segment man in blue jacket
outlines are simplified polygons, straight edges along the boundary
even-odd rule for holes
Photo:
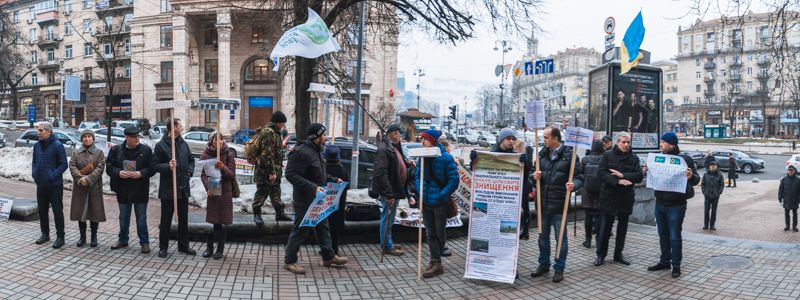
[[[38,212],[40,221],[41,236],[34,242],[40,245],[50,241],[49,232],[49,207],[52,206],[55,223],[57,237],[52,247],[58,249],[64,245],[64,227],[63,204],[62,200],[63,196],[63,174],[66,170],[68,166],[65,150],[61,142],[54,137],[51,124],[46,122],[38,125],[38,135],[39,141],[33,147],[32,176],[36,184]]]
[[[438,147],[441,153],[441,157],[431,157],[425,158],[424,170],[423,213],[423,221],[425,226],[431,261],[426,269],[422,274],[424,278],[430,278],[443,274],[443,267],[441,261],[441,251],[444,247],[445,241],[445,233],[450,197],[456,190],[459,184],[459,178],[457,169],[454,159],[438,141],[441,133],[435,130],[427,130],[421,134],[423,147]],[[414,171],[413,181],[416,191],[420,191],[420,167]],[[416,165],[421,165],[419,161]]]

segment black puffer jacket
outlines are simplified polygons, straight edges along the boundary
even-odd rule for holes
[[[616,212],[620,213],[631,214],[635,198],[634,185],[641,182],[644,176],[641,167],[639,159],[632,151],[624,152],[615,145],[612,150],[605,152],[600,162],[599,172],[598,176],[603,182],[599,199],[599,208],[606,213],[612,213]],[[620,178],[614,175],[610,171],[611,169],[616,170],[623,174],[623,178],[633,183],[633,185],[627,186],[619,184]]]
[[[328,176],[326,169],[326,163],[321,154],[322,147],[310,141],[305,141],[298,145],[289,153],[287,165],[285,173],[287,179],[293,186],[293,204],[298,207],[308,207],[314,199],[316,195],[317,188],[325,186]]]
[[[397,159],[397,152],[399,151],[404,161],[408,161],[400,149],[403,149],[399,146],[394,146],[387,138],[378,144],[378,150],[373,163],[374,171],[372,175],[371,188],[372,191],[382,197],[400,199],[406,198],[408,191],[408,184],[413,174],[413,170],[407,168],[406,182],[400,182],[398,175],[398,168],[406,168],[406,165],[399,165]]]
[[[152,165],[151,174],[159,173],[161,175],[159,181],[159,199],[173,199],[173,194],[172,172],[170,169],[169,162],[172,158],[171,151],[171,139],[169,135],[165,134],[161,141],[155,146]],[[193,175],[195,167],[195,160],[187,143],[179,135],[175,139],[176,150],[175,148],[177,168],[176,176],[178,189],[177,196],[179,199],[190,198],[190,187],[189,183],[190,179]]]
[[[602,182],[597,175],[600,161],[604,152],[601,141],[594,141],[590,152],[585,155],[581,161],[581,165],[583,169],[585,182],[583,187],[581,190],[581,203],[583,208],[592,209],[597,209],[600,189],[602,186]]]
[[[690,199],[695,196],[694,188],[700,181],[700,177],[697,172],[696,166],[694,161],[689,155],[681,154],[679,149],[676,145],[671,152],[663,154],[677,155],[682,157],[692,172],[692,177],[688,179],[688,184],[684,193],[675,192],[655,191],[656,202],[666,206],[686,205],[688,199]]]
[[[780,182],[779,191],[779,201],[783,203],[783,207],[789,210],[794,209],[798,209],[798,203],[800,203],[800,179],[796,176],[789,176],[787,175],[782,178]]]
[[[718,170],[713,172],[709,171],[704,174],[702,178],[701,189],[703,194],[706,199],[718,199],[723,191],[724,187],[724,180],[722,175]]]
[[[541,182],[542,188],[542,212],[552,214],[562,214],[564,208],[566,193],[566,186],[569,176],[573,148],[562,145],[557,151],[555,160],[551,160],[550,156],[551,150],[545,146],[539,151],[540,159]],[[583,185],[583,170],[580,163],[576,163],[573,176],[574,191],[578,191]]]

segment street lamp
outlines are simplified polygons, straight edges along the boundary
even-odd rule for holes
[[[416,67],[418,68],[414,70],[413,75],[417,76],[418,80],[416,87],[417,91],[417,110],[420,110],[420,85],[421,77],[425,76],[425,74],[424,70],[419,67]]]
[[[504,93],[505,71],[504,66],[505,68],[505,54],[512,50],[511,42],[507,40],[496,40],[495,43],[494,51],[498,51],[502,50],[501,55],[501,64],[500,66],[501,70],[500,74],[501,78],[501,82],[499,86],[500,88],[500,111],[499,118],[501,121],[505,121],[504,117],[504,113],[505,109],[503,105]]]

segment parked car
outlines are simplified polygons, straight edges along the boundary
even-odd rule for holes
[[[377,151],[378,147],[368,144],[362,143],[359,147],[359,163],[358,161],[359,175],[358,182],[353,188],[357,189],[362,188],[367,188],[371,182],[374,169],[373,164]],[[352,142],[350,143],[338,141],[332,143],[340,148],[341,163],[346,171],[350,173],[352,161],[352,151],[353,147]]]
[[[110,128],[111,127],[116,127],[124,129],[130,127],[137,127],[137,123],[136,121],[126,120],[118,120],[116,121],[112,121]]]
[[[67,156],[71,155],[74,150],[81,145],[80,139],[75,133],[66,131],[59,129],[53,129],[53,133],[58,140],[62,143],[65,149]],[[16,139],[15,143],[15,147],[28,147],[32,148],[39,140],[37,132],[37,129],[33,128],[25,131]]]
[[[101,124],[98,122],[94,122],[84,121],[78,126],[78,130],[83,131],[81,130],[88,129],[92,129],[92,130],[101,128]]]
[[[216,131],[216,129],[215,128],[200,126],[193,126],[188,129],[188,132],[196,131],[201,132],[206,132],[210,133]]]
[[[109,131],[111,131],[111,135],[112,143],[120,143],[124,142],[125,138],[124,132],[125,128],[117,127],[112,128],[106,128],[94,129],[95,135],[97,139],[101,139],[105,140]]]
[[[134,121],[136,125],[140,128],[142,133],[144,134],[148,134],[149,136],[149,131],[151,127],[151,125],[148,119],[144,118],[134,118],[130,121]]]
[[[297,139],[296,134],[292,133],[285,137],[283,141],[284,148],[288,151],[292,151],[292,150],[297,143]]]
[[[150,139],[158,140],[161,139],[166,132],[167,130],[165,125],[155,125],[157,126],[152,126],[148,132]]]
[[[789,169],[787,168],[791,165],[795,167],[796,169],[800,169],[800,154],[795,154],[791,156],[789,160],[786,161],[786,168]]]
[[[182,136],[189,146],[191,151],[194,156],[199,157],[205,149],[211,135],[210,132],[195,131],[191,131],[183,134]],[[235,156],[241,158],[244,154],[244,147],[240,145],[229,143],[229,148],[234,150]]]
[[[255,133],[255,130],[247,129],[240,129],[233,134],[231,138],[234,144],[238,144],[243,145],[253,137]]]
[[[478,144],[478,140],[480,136],[479,134],[473,132],[469,132],[465,137],[466,141],[467,144],[474,145]]]
[[[1,131],[0,134],[0,148],[2,148],[6,147],[7,142],[5,136]]]
[[[742,171],[745,173],[749,174],[755,171],[760,170],[765,168],[765,162],[763,159],[753,156],[747,154],[743,152],[736,150],[720,150],[712,152],[718,164],[720,169],[728,170],[729,166],[728,156],[731,152],[737,163],[739,168],[737,171]]]
[[[690,156],[694,161],[696,165],[696,168],[700,169],[705,167],[705,155],[698,151],[694,151],[690,150],[688,151],[682,151],[681,154],[684,154]]]

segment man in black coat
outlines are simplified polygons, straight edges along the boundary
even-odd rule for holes
[[[540,180],[542,210],[542,232],[539,236],[538,242],[539,248],[538,268],[530,276],[539,277],[549,272],[550,266],[550,231],[553,227],[557,241],[562,219],[563,211],[567,194],[580,189],[583,185],[582,167],[580,163],[575,164],[572,182],[568,183],[573,149],[563,144],[560,129],[551,127],[545,129],[543,133],[545,145],[539,152],[540,158],[540,171],[534,172],[534,180]],[[566,229],[562,237],[563,239],[561,253],[555,260],[553,282],[559,282],[563,280],[563,274],[566,264],[566,260],[568,249]]]
[[[136,228],[142,254],[150,253],[147,219],[147,202],[148,204],[152,161],[152,151],[150,147],[140,143],[140,127],[129,127],[124,130],[125,140],[122,144],[112,147],[106,161],[106,172],[109,176],[111,189],[116,193],[119,209],[119,217],[120,227],[117,243],[111,246],[112,250],[128,247],[131,211],[135,211],[136,221]]]
[[[661,153],[679,156],[684,160],[688,167],[685,173],[687,184],[685,192],[655,191],[656,202],[655,215],[659,237],[661,256],[658,264],[648,267],[648,271],[666,270],[672,268],[671,277],[676,278],[681,276],[680,268],[682,260],[682,227],[687,207],[687,200],[694,197],[694,188],[700,181],[694,161],[690,156],[680,153],[678,146],[678,139],[675,133],[669,132],[662,135],[660,142]],[[642,171],[647,172],[646,164]]]
[[[593,265],[598,266],[603,264],[608,251],[609,239],[615,216],[618,222],[617,224],[615,250],[613,260],[624,265],[631,265],[622,254],[624,246],[628,223],[635,199],[634,185],[641,182],[644,178],[638,157],[631,150],[631,137],[628,133],[622,132],[617,136],[617,143],[613,149],[604,153],[599,164],[598,177],[603,183],[599,197],[599,207],[601,212],[600,227],[598,234],[597,257]]]
[[[322,157],[321,152],[326,140],[326,127],[318,123],[314,123],[309,126],[307,140],[296,146],[289,155],[286,171],[286,178],[293,186],[293,205],[295,213],[294,223],[287,242],[285,254],[285,264],[284,269],[296,274],[304,274],[306,270],[297,263],[298,258],[297,253],[311,230],[315,232],[317,242],[321,249],[320,253],[323,258],[323,266],[328,267],[338,267],[347,263],[349,259],[335,255],[332,244],[329,225],[327,219],[320,221],[316,227],[300,227],[306,213],[317,194],[324,193],[324,187],[329,177],[326,171],[326,163]],[[342,182],[339,178],[336,182]]]
[[[333,144],[329,144],[324,147],[323,153],[326,163],[326,170],[328,178],[328,182],[334,182],[349,181],[349,172],[343,166],[340,159],[340,151],[339,147]],[[339,252],[339,244],[340,238],[344,230],[345,221],[344,216],[344,211],[349,187],[346,187],[343,191],[339,199],[339,208],[330,215],[329,220],[333,250],[337,256]]]
[[[788,231],[790,227],[790,211],[794,217],[792,227],[794,232],[798,232],[797,223],[798,225],[797,216],[798,202],[800,202],[800,178],[796,175],[797,171],[794,166],[790,165],[787,169],[787,176],[780,179],[779,194],[779,201],[783,206],[785,210],[785,226],[784,231]]]
[[[171,147],[171,138],[170,134],[165,134],[160,142],[155,146],[153,158],[153,173],[160,173],[159,194],[158,196],[161,202],[161,218],[159,228],[159,251],[158,256],[164,258],[168,255],[167,251],[169,244],[169,235],[174,209],[172,172],[176,169],[177,187],[177,203],[178,225],[177,237],[178,243],[178,251],[190,255],[195,255],[196,251],[190,248],[187,235],[188,227],[188,199],[190,195],[190,189],[189,182],[194,172],[195,162],[189,147],[180,135],[183,129],[179,119],[173,118],[166,121],[167,132],[175,136],[175,158],[172,157]]]
[[[404,132],[399,125],[393,124],[388,126],[385,139],[378,143],[378,149],[373,163],[374,169],[370,190],[377,194],[382,206],[379,231],[379,240],[384,254],[398,256],[404,255],[404,251],[394,244],[392,238],[392,227],[394,220],[398,201],[408,197],[408,184],[413,173],[414,163],[404,156],[401,143]]]

